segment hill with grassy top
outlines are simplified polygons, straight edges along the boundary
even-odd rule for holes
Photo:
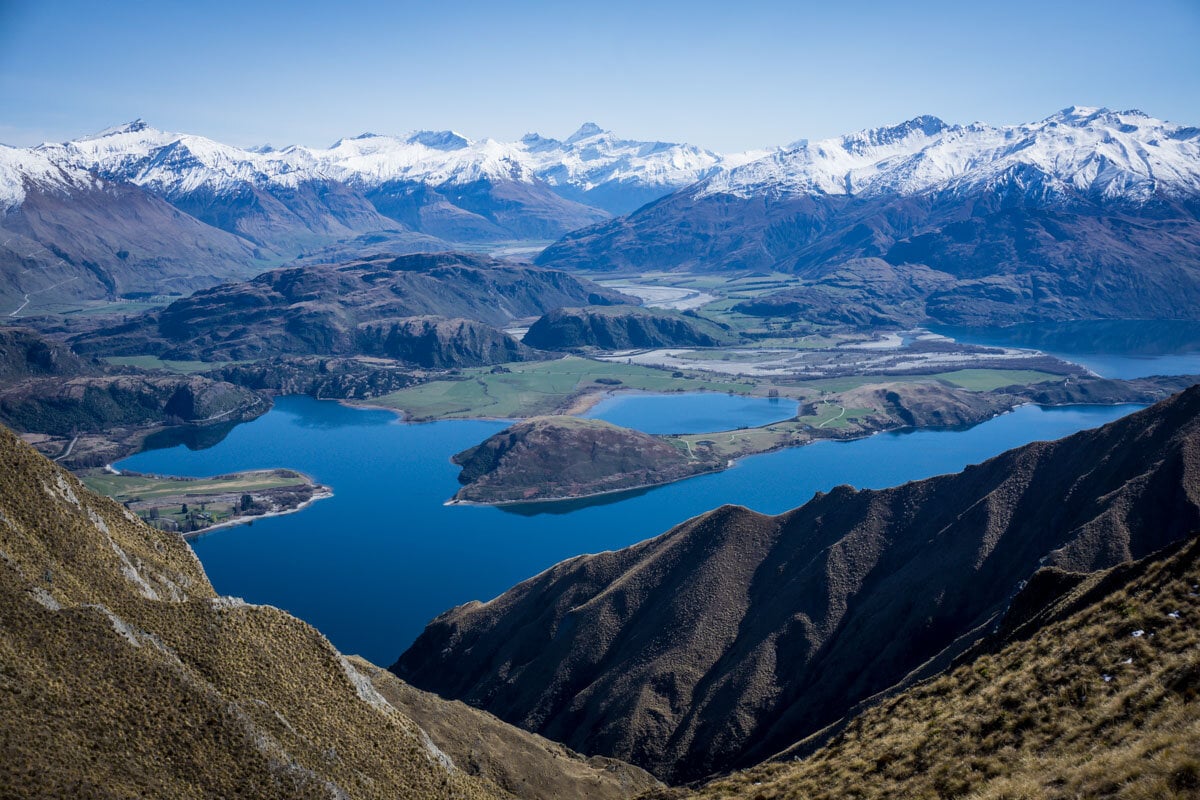
[[[707,451],[684,450],[659,437],[613,425],[605,421],[564,416],[549,416],[523,421],[492,436],[480,444],[455,455],[452,460],[463,468],[458,480],[464,485],[455,496],[455,501],[481,503],[507,503],[582,497],[659,484],[722,468],[726,463]]]

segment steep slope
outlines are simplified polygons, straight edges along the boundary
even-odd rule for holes
[[[653,778],[634,767],[607,759],[585,759],[564,747],[515,729],[484,713],[413,689],[361,659],[345,659],[316,630],[282,611],[215,594],[198,561],[180,537],[148,527],[120,505],[94,494],[0,427],[0,665],[0,796],[29,798],[74,797],[439,798],[627,798],[655,786]]]
[[[447,767],[419,729],[387,704],[318,632],[278,609],[217,597],[183,539],[147,528],[118,504],[95,495],[1,429],[0,516],[0,672],[6,691],[0,694],[0,792],[8,796],[315,797],[497,797],[504,794]]]
[[[1200,130],[1163,122],[1135,111],[1071,108],[1036,123],[1011,127],[951,126],[930,117],[821,142],[803,143],[742,166],[729,169],[616,220],[571,234],[539,256],[539,263],[581,269],[776,269],[815,279],[831,267],[864,258],[881,258],[893,265],[920,265],[952,277],[946,286],[923,289],[921,317],[970,324],[1085,318],[1196,318],[1200,292]],[[871,293],[870,275],[861,275],[856,285]]]
[[[735,337],[717,324],[696,315],[666,310],[627,306],[607,306],[603,307],[566,308],[555,309],[539,318],[529,329],[523,339],[524,344],[547,350],[562,350],[593,347],[610,350],[655,347],[713,347],[732,342]]]
[[[292,354],[296,355],[411,354],[415,363],[448,365],[455,349],[442,346],[438,356],[427,348],[421,352],[423,335],[431,331],[437,335],[450,333],[444,323],[431,329],[416,321],[397,323],[402,318],[432,316],[477,320],[473,323],[460,323],[460,365],[490,363],[502,356],[526,357],[527,353],[516,341],[485,326],[503,324],[515,318],[533,316],[562,305],[625,301],[625,297],[559,271],[539,269],[463,253],[374,258],[342,265],[305,266],[267,272],[248,282],[222,285],[178,301],[160,311],[147,313],[129,323],[78,337],[72,343],[78,352],[111,355],[153,353],[176,359],[234,360]],[[467,353],[473,342],[479,349]]]
[[[718,469],[725,463],[707,453],[699,455],[680,450],[663,439],[601,421],[564,416],[549,416],[523,421],[494,435],[478,445],[455,455],[452,460],[463,468],[458,481],[463,484],[454,500],[481,503],[507,503],[588,496],[663,483]]]
[[[633,798],[663,787],[649,773],[626,763],[602,757],[584,757],[560,744],[512,726],[487,713],[460,702],[443,700],[436,695],[416,689],[385,670],[357,657],[349,657],[349,661],[368,678],[384,698],[427,732],[434,744],[456,764],[473,775],[481,776],[518,797],[533,800],[606,800],[610,798]]]
[[[152,294],[183,293],[228,279],[250,275],[262,265],[252,243],[198,221],[137,186],[101,179],[84,169],[57,161],[40,152],[0,146],[0,297],[5,313],[29,314],[56,303]]]
[[[392,669],[418,686],[477,706],[585,752],[625,758],[669,780],[691,779],[756,762],[838,719],[857,703],[896,684],[918,669],[942,666],[1002,615],[1012,596],[1040,565],[1087,572],[1145,555],[1200,528],[1200,387],[1194,387],[1144,411],[1056,442],[1030,444],[963,471],[878,492],[840,487],[776,518],[728,506],[690,520],[662,536],[620,551],[570,559],[485,604],[469,603],[437,617]]]
[[[649,795],[655,798],[807,798],[822,800],[853,796],[865,798],[968,796],[988,800],[1015,796],[1049,798],[1116,797],[1194,798],[1200,787],[1200,719],[1200,665],[1196,621],[1200,616],[1196,587],[1200,582],[1200,543],[1193,539],[1178,552],[1092,576],[1038,573],[1032,583],[1053,583],[1070,588],[1066,597],[1053,601],[1031,634],[863,712],[819,750],[735,774],[694,791],[666,790]]]
[[[422,316],[369,322],[359,325],[356,334],[356,351],[363,354],[387,357],[428,368],[440,369],[479,366],[529,360],[535,354],[513,338],[489,326],[470,320]]]

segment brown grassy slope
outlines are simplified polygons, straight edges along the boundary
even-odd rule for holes
[[[216,597],[196,558],[180,539],[137,523],[122,507],[93,493],[0,428],[0,797],[225,797],[482,798],[503,796],[501,791],[444,766],[416,726],[383,701],[316,630],[279,610]]]
[[[541,800],[620,800],[637,796],[661,785],[649,773],[626,763],[602,757],[584,757],[560,744],[512,726],[487,713],[457,701],[449,701],[410,686],[387,671],[357,657],[350,657],[351,664],[366,676],[386,699],[427,732],[434,744],[451,758],[457,767],[473,775],[481,776],[519,797]]]
[[[960,472],[877,492],[841,487],[777,518],[726,506],[634,547],[565,561],[489,602],[463,605],[436,618],[392,669],[419,687],[461,699],[579,750],[622,758],[669,780],[693,779],[760,761],[844,716],[857,703],[895,685],[920,668],[939,669],[1000,617],[1019,586],[1043,564],[1087,572],[1146,555],[1200,528],[1200,387],[1195,387],[1142,412],[1059,441],[1027,445]]]
[[[1173,556],[1120,571],[1095,601],[1026,638],[913,688],[863,713],[829,744],[803,760],[768,764],[715,781],[694,791],[670,790],[652,794],[658,798],[794,800],[969,797],[978,799],[1102,797],[1179,799],[1200,797],[1200,540],[1194,539]],[[1071,597],[1056,606],[1074,606]]]

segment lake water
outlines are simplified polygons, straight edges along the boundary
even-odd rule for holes
[[[1136,406],[1043,408],[1028,406],[966,430],[884,434],[853,442],[825,442],[745,459],[732,469],[648,490],[599,500],[501,509],[442,505],[456,490],[458,469],[448,458],[505,427],[505,422],[468,420],[406,425],[390,412],[356,409],[303,397],[285,397],[265,416],[232,429],[225,438],[207,449],[190,450],[183,445],[144,452],[118,463],[117,467],[168,474],[204,476],[246,469],[288,467],[304,471],[334,490],[335,495],[295,514],[260,520],[251,525],[218,530],[192,542],[218,592],[281,607],[317,626],[343,652],[361,654],[380,665],[391,665],[434,615],[471,599],[486,600],[561,560],[578,554],[619,548],[663,532],[679,522],[723,503],[737,503],[772,514],[806,502],[814,492],[842,484],[879,488],[960,468],[1036,439],[1052,439],[1107,422],[1134,410]],[[703,395],[717,405],[724,395]],[[613,414],[629,408],[615,403]]]
[[[1128,379],[1157,375],[1200,375],[1200,323],[1187,321],[1151,321],[1105,320],[1058,323],[1035,323],[993,328],[975,328],[931,326],[932,331],[964,343],[992,346],[1036,349],[1083,366],[1104,377]]]
[[[798,403],[792,400],[777,398],[759,398],[708,393],[659,394],[624,393],[605,398],[583,416],[603,419],[617,425],[653,434],[673,434],[719,432],[744,427],[756,427],[792,418],[798,414]]]

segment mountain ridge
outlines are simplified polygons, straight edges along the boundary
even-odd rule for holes
[[[480,706],[507,720],[589,752],[621,756],[671,781],[690,780],[759,761],[839,718],[854,704],[895,684],[932,659],[950,659],[1002,612],[1019,585],[1042,565],[1092,571],[1150,553],[1200,527],[1200,387],[1194,387],[1140,413],[1057,442],[1029,444],[958,473],[871,492],[841,486],[775,518],[729,505],[688,521],[666,534],[623,550],[565,561],[488,602],[463,605],[436,618],[391,669],[415,685]]]

